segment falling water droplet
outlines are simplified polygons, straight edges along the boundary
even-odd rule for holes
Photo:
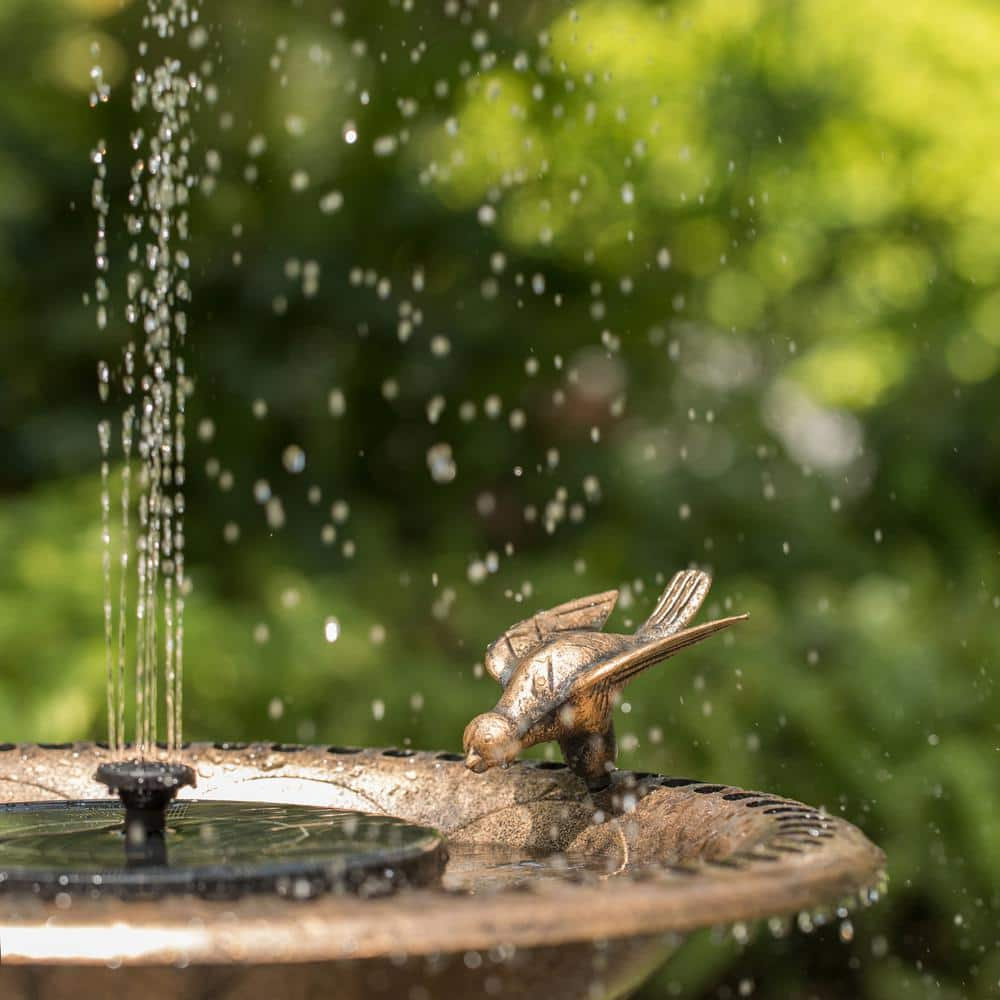
[[[285,448],[282,457],[282,462],[286,470],[291,474],[297,475],[304,471],[306,464],[306,453],[302,448],[295,444],[291,444]]]
[[[428,450],[426,458],[431,477],[434,482],[443,484],[452,482],[456,478],[457,468],[452,453],[452,449],[449,443],[439,443],[434,445]]]
[[[346,408],[346,400],[343,391],[339,389],[332,389],[328,396],[328,409],[331,416],[338,418],[344,415]]]
[[[106,362],[100,361],[97,366],[98,378],[98,387],[99,397],[102,402],[106,402],[109,397],[110,379],[110,372],[109,367]]]
[[[328,215],[334,214],[342,207],[344,200],[342,193],[336,190],[332,190],[320,198],[319,206],[322,213]]]
[[[267,523],[270,528],[275,531],[282,529],[286,522],[286,516],[284,506],[282,500],[278,497],[271,497],[267,502],[265,507]]]

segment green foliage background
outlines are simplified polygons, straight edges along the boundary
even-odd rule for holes
[[[197,382],[190,427],[213,420],[214,438],[191,433],[186,550],[195,587],[188,608],[186,736],[457,746],[464,723],[496,694],[474,668],[485,642],[529,610],[617,584],[625,588],[613,626],[635,626],[673,568],[697,561],[716,572],[715,606],[750,610],[751,624],[636,681],[618,722],[626,765],[772,789],[847,816],[888,851],[891,891],[842,944],[834,930],[736,945],[697,936],[642,996],[980,997],[1000,992],[1000,785],[998,490],[1000,486],[1000,9],[990,0],[900,3],[756,0],[374,3],[218,0],[203,11],[207,45],[173,44],[188,62],[214,65],[198,116],[189,366]],[[105,727],[94,364],[117,359],[129,334],[122,315],[125,241],[113,243],[112,323],[100,333],[82,297],[94,286],[90,150],[100,135],[110,146],[113,220],[122,217],[134,123],[127,96],[144,5],[112,0],[7,0],[0,8],[0,444],[0,736],[10,740],[98,738]],[[262,477],[283,500],[288,523],[272,532],[251,488]],[[86,106],[94,41],[113,97],[95,111]],[[432,481],[426,451],[442,441],[454,449],[455,481]],[[332,546],[320,541],[335,499],[351,508]],[[290,442],[306,450],[306,473],[289,476],[280,457]],[[323,640],[328,615],[342,623],[337,643]],[[319,208],[331,190],[344,196],[336,212]],[[328,409],[333,389],[347,402],[343,417]],[[426,408],[439,395],[446,405],[435,423]],[[235,482],[224,491],[212,460]]]

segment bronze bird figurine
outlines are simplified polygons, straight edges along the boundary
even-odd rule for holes
[[[462,738],[467,767],[476,772],[510,764],[522,749],[557,739],[568,765],[593,791],[608,785],[616,754],[612,712],[618,696],[628,682],[649,667],[749,616],[744,614],[685,628],[706,598],[712,579],[705,571],[687,570],[674,575],[647,621],[632,635],[600,632],[615,605],[619,591],[614,590],[578,599],[539,613],[511,627],[487,648],[484,665],[504,690],[494,709],[471,720]]]

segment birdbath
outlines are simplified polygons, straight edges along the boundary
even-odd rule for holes
[[[199,743],[184,747],[179,761],[197,775],[197,791],[184,785],[166,814],[166,832],[197,804],[221,811],[249,801],[301,824],[305,814],[367,815],[419,830],[411,879],[396,878],[373,893],[356,892],[365,879],[330,880],[331,866],[300,854],[308,874],[326,873],[325,891],[297,890],[295,874],[267,872],[271,880],[240,877],[240,862],[187,879],[183,891],[156,885],[157,868],[147,869],[139,891],[121,892],[127,865],[102,872],[114,887],[0,882],[0,940],[3,950],[0,984],[4,997],[156,993],[156,997],[263,996],[516,996],[533,991],[550,997],[621,996],[654,970],[693,929],[805,914],[810,921],[836,920],[877,898],[884,876],[884,855],[851,824],[807,805],[776,795],[681,776],[615,771],[605,789],[593,792],[568,767],[555,762],[520,762],[479,775],[468,770],[460,753],[260,743]],[[0,828],[11,810],[103,807],[121,812],[94,777],[110,752],[92,743],[6,746],[0,751],[0,803]],[[45,840],[46,820],[35,815],[36,832]],[[113,823],[107,812],[102,818],[104,837]],[[245,831],[262,835],[266,824]]]

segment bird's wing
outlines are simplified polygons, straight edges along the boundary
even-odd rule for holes
[[[587,630],[595,631],[601,629],[614,607],[618,596],[618,590],[610,590],[602,593],[580,598],[541,612],[512,626],[488,647],[485,658],[485,665],[489,673],[505,687],[516,665],[553,634],[566,631]]]
[[[573,678],[566,693],[567,698],[588,694],[604,693],[620,687],[647,668],[708,637],[749,617],[745,614],[697,625],[610,656],[600,660]]]
[[[710,589],[712,580],[709,574],[699,570],[684,570],[676,573],[663,593],[646,622],[638,630],[637,635],[640,639],[649,640],[663,638],[682,630],[694,616],[702,604]]]

